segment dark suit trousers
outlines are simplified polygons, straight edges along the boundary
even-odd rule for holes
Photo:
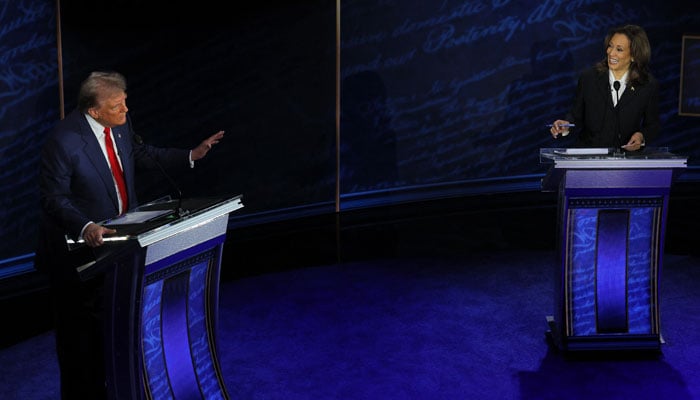
[[[70,281],[52,282],[52,296],[54,311],[57,354],[60,368],[61,392],[63,400],[84,399],[106,399],[105,365],[103,337],[103,280],[101,276],[86,282]]]

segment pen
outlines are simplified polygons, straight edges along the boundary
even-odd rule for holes
[[[575,124],[559,124],[561,125],[557,125],[560,127],[575,127]],[[552,127],[555,125],[553,124],[548,124],[547,127]]]

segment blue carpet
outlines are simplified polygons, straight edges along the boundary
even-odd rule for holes
[[[604,356],[573,358],[556,351],[545,341],[545,315],[551,315],[554,303],[554,276],[558,272],[553,251],[501,251],[493,254],[464,252],[447,257],[396,257],[297,269],[231,280],[222,283],[220,295],[219,346],[220,362],[232,399],[315,399],[700,399],[700,374],[696,365],[700,357],[700,259],[694,256],[666,255],[661,286],[661,327],[665,343],[660,357]],[[3,399],[58,399],[58,371],[53,350],[53,336],[51,330],[0,351],[0,391]]]

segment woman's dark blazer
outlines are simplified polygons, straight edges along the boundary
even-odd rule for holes
[[[641,131],[647,144],[658,136],[660,128],[660,121],[658,104],[659,98],[659,83],[652,75],[648,83],[637,85],[628,84],[625,90],[620,97],[617,107],[613,106],[612,96],[614,92],[610,85],[608,71],[601,72],[593,67],[582,73],[578,82],[574,104],[567,119],[577,126],[572,130],[577,136],[577,146],[584,147],[611,147],[618,148],[627,143],[635,132]]]

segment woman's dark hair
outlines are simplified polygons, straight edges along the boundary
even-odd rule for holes
[[[629,71],[628,81],[632,86],[647,83],[650,78],[650,74],[649,65],[651,57],[651,47],[646,32],[642,27],[635,25],[624,25],[610,30],[604,40],[604,48],[606,50],[612,38],[615,34],[623,34],[630,40],[630,53],[632,60]],[[596,64],[596,68],[601,72],[609,70],[607,54],[605,58]]]

